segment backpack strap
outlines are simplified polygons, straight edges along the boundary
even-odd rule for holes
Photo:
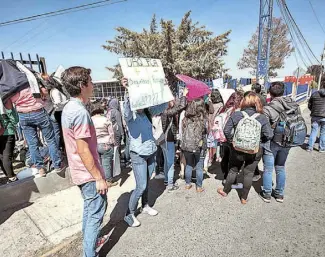
[[[241,111],[241,112],[245,119],[246,118],[250,116],[245,112],[245,111]]]
[[[260,115],[260,113],[256,113],[251,116],[251,117],[255,119]]]

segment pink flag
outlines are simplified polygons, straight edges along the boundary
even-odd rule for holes
[[[184,82],[189,91],[188,95],[187,96],[188,101],[194,100],[209,94],[211,93],[211,91],[207,85],[203,82],[197,80],[185,75],[181,75],[179,74],[175,76],[180,80]]]

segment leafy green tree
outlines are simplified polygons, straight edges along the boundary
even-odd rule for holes
[[[155,15],[152,18],[149,29],[144,29],[140,32],[133,31],[123,27],[116,28],[117,34],[113,40],[108,40],[103,48],[122,57],[135,57],[154,58],[161,59],[167,79],[170,85],[175,85],[177,80],[175,74],[185,74],[199,79],[208,78],[213,78],[226,71],[222,58],[227,54],[227,45],[231,31],[227,31],[219,36],[214,36],[212,32],[207,30],[206,27],[201,25],[197,22],[193,22],[190,16],[192,11],[188,11],[184,16],[177,27],[172,20],[167,20],[161,19],[159,26]],[[113,72],[115,77],[121,77],[121,70],[118,64],[113,67],[108,67],[109,70]]]

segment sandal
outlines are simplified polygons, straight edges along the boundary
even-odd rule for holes
[[[241,202],[243,205],[247,204],[247,200],[243,199],[241,199]]]
[[[96,253],[98,253],[101,249],[107,242],[109,239],[109,235],[105,235],[99,238],[98,239],[96,245]]]
[[[202,187],[197,187],[196,190],[197,193],[201,193],[205,191],[206,190]]]
[[[227,197],[227,192],[226,194],[223,190],[223,188],[218,188],[217,192],[222,196],[225,197]]]

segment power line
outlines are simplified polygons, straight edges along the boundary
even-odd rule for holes
[[[311,1],[309,0],[308,0],[310,5],[315,17],[323,32],[325,35],[325,30],[320,21],[313,6]]]
[[[305,67],[309,67],[308,66],[305,61],[301,53],[298,45],[294,36],[292,29],[292,25],[289,20],[285,12],[284,7],[280,1],[281,0],[276,0],[283,18],[288,28],[289,33],[293,44],[295,48],[294,53],[294,54],[298,68],[300,66],[299,63],[297,55],[297,52],[301,60],[305,66]]]
[[[102,7],[106,5],[110,5],[119,3],[128,1],[126,0],[122,0],[114,2],[111,2],[111,0],[101,0],[103,1],[98,1],[93,3],[67,8],[49,12],[31,16],[17,19],[3,22],[0,23],[0,27],[5,26],[13,25],[19,23],[27,22],[39,19],[56,16],[65,14],[89,9]]]
[[[24,38],[24,44],[30,40],[33,39],[35,39],[35,37],[43,33],[44,33],[45,29],[44,29],[39,32],[38,29],[42,27],[47,25],[47,23],[41,22],[41,23],[34,27],[33,27],[29,30],[22,36],[17,39],[8,45],[4,48],[3,47],[2,52],[11,47],[19,42],[21,42]],[[36,33],[31,33],[31,32],[35,32]],[[28,36],[30,37],[27,37]]]
[[[286,4],[285,0],[281,0],[284,7],[289,16],[291,21],[293,22],[294,26],[297,30],[299,35],[303,40],[305,45],[309,50],[309,51],[318,63],[319,63],[319,60],[318,59],[312,51],[306,40],[302,34],[299,28],[291,14]]]

